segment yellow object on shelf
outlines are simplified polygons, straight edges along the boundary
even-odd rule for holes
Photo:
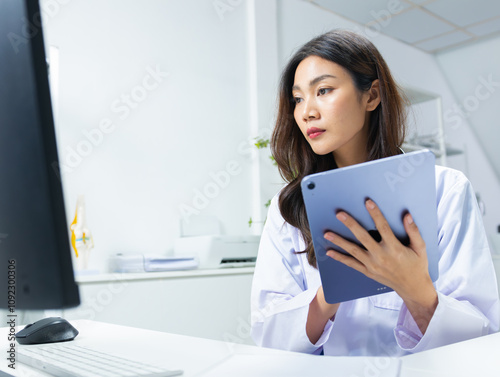
[[[90,251],[94,246],[92,234],[86,225],[85,206],[85,200],[83,195],[78,195],[77,204],[74,219],[70,226],[71,234],[71,244],[75,252],[76,257],[81,261],[80,266],[84,269],[88,268],[88,263]]]

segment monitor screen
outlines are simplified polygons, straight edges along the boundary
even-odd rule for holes
[[[39,4],[37,0],[0,0],[0,307],[12,311],[18,309],[57,309],[77,306],[79,302],[78,287],[74,279],[68,231],[69,227],[65,213],[62,186],[60,179],[55,133]]]

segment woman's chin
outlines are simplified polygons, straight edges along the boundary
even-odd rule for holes
[[[320,147],[312,147],[313,152],[318,155],[326,155],[331,153],[334,151],[330,148]]]

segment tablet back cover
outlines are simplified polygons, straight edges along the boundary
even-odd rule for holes
[[[435,177],[435,157],[430,151],[424,150],[390,157],[310,175],[303,178],[301,186],[326,302],[335,303],[392,291],[392,289],[369,278],[363,274],[327,256],[327,250],[334,249],[347,254],[344,250],[324,239],[324,232],[332,231],[353,242],[359,243],[349,229],[336,218],[336,213],[342,210],[350,214],[367,230],[376,232],[376,227],[365,206],[366,199],[370,198],[379,206],[395,235],[403,244],[408,244],[408,237],[403,226],[403,216],[410,212],[425,242],[431,280],[435,281],[438,277],[437,220]]]

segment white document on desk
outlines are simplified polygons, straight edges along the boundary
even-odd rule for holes
[[[319,377],[363,377],[367,376],[380,377],[398,377],[400,372],[401,360],[397,358],[383,357],[338,357],[311,355],[296,353],[288,354],[260,355],[242,354],[236,354],[202,374],[199,376],[206,377],[256,377],[306,377],[310,376]]]

